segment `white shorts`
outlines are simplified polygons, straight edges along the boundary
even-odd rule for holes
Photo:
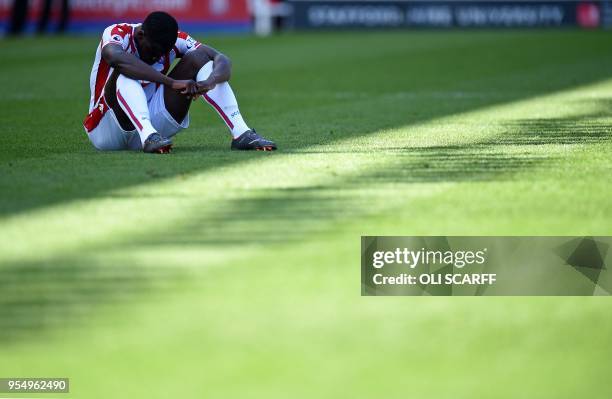
[[[109,108],[98,124],[88,135],[91,142],[98,150],[112,151],[113,150],[142,150],[142,145],[139,134],[136,130],[128,131],[122,129],[113,110]],[[148,103],[148,107],[152,125],[158,133],[165,137],[171,137],[189,126],[189,114],[180,124],[176,122],[166,109],[164,101],[164,86],[160,85]]]

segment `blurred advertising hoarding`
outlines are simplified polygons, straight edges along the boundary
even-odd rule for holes
[[[298,29],[343,29],[384,28],[532,28],[565,27],[597,28],[607,23],[612,23],[612,2],[580,1],[396,1],[323,1],[289,0],[294,12],[289,25]],[[609,17],[604,16],[606,12],[610,13]]]
[[[69,31],[76,32],[98,32],[105,27],[111,24],[120,22],[133,23],[141,22],[149,12],[160,10],[170,13],[177,19],[181,28],[188,31],[207,31],[240,32],[251,31],[252,25],[250,12],[247,4],[248,0],[70,0],[70,16]],[[28,5],[28,31],[35,24],[43,7],[43,0],[29,0]],[[4,27],[10,22],[13,0],[0,0],[0,24]],[[51,17],[56,20],[60,1],[55,1]]]

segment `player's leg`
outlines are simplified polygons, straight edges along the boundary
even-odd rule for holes
[[[114,71],[107,81],[105,85],[104,91],[104,95],[107,105],[114,111],[116,118],[120,125],[122,129],[129,131],[136,130],[133,124],[129,118],[120,106],[117,99],[116,92],[117,91],[116,84],[117,80],[120,75],[117,71]]]
[[[122,129],[127,130],[136,130],[140,137],[142,145],[143,151],[148,152],[165,152],[169,151],[172,142],[158,134],[154,127],[152,126],[146,96],[139,82],[120,74],[115,71],[106,84],[104,90],[106,102],[112,109]]]
[[[149,101],[149,112],[151,116],[151,122],[153,126],[162,137],[167,138],[171,138],[182,130],[188,128],[189,124],[189,115],[187,114],[179,123],[175,117],[171,115],[166,106],[164,98],[167,91],[174,91],[170,88],[160,85],[157,89],[153,96]]]
[[[141,149],[140,138],[135,130],[128,131],[123,129],[120,125],[112,109],[108,109],[108,111],[102,114],[105,104],[101,104],[101,108],[96,108],[88,116],[84,122],[84,126],[89,139],[95,148],[102,151],[114,151],[134,149],[138,150]]]
[[[163,92],[164,106],[168,112],[176,122],[181,122],[187,117],[192,101],[184,95],[174,90],[166,90],[165,87]],[[168,75],[170,78],[177,80],[190,80],[195,79],[195,75],[197,70],[197,60],[193,57],[186,55],[179,61]]]
[[[218,98],[219,102],[210,103],[218,112],[232,133],[232,137],[236,137],[250,129],[240,115],[236,99],[227,82],[216,86],[214,90],[209,91],[205,96],[209,97],[215,89],[220,94],[228,89],[230,93],[226,93],[225,98]],[[212,72],[213,62],[205,63],[200,59],[187,53],[169,74],[171,78],[179,80],[193,79],[197,81],[201,81],[207,79]],[[167,111],[174,117],[176,121],[182,121],[187,115],[192,101],[185,96],[175,91],[169,90],[165,90],[164,97]],[[220,86],[225,86],[226,90],[219,90]],[[233,121],[228,117],[234,114],[234,119]],[[226,108],[225,112],[222,107]]]
[[[241,115],[235,95],[228,82],[219,84],[202,96],[203,100],[213,107],[225,123],[233,136],[232,149],[247,150],[259,149],[264,150],[271,150],[276,149],[276,144],[260,136],[252,129],[248,127]],[[205,63],[198,57],[187,53],[171,72],[169,76],[175,79],[194,79],[198,81],[206,80],[213,71],[213,61]],[[165,90],[164,97],[166,108],[176,121],[183,121],[187,116],[191,101],[183,95],[171,90]]]

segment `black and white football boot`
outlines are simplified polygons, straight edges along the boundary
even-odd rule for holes
[[[172,141],[168,138],[164,138],[158,133],[152,133],[145,141],[143,147],[143,152],[147,153],[151,153],[166,154],[171,152],[172,146]]]
[[[252,129],[245,132],[241,135],[233,140],[231,144],[231,150],[246,150],[269,151],[273,151],[277,149],[277,145],[273,142],[262,137],[253,129]]]

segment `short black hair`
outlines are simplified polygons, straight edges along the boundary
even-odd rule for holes
[[[178,24],[175,18],[163,11],[156,11],[149,14],[145,19],[142,25],[142,28],[146,37],[153,42],[161,46],[165,50],[170,50],[176,43],[178,32]]]

